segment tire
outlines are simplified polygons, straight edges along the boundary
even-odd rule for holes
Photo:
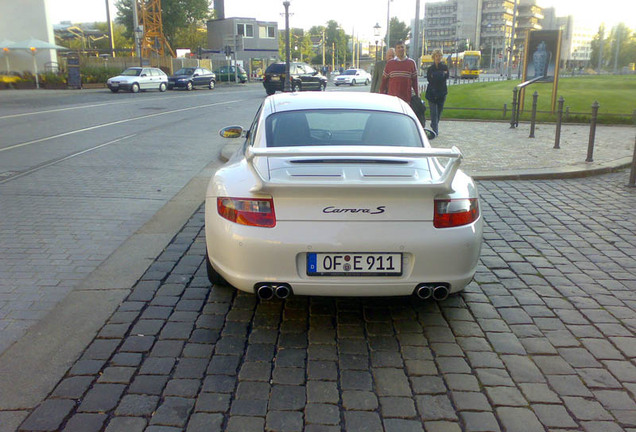
[[[321,91],[326,91],[327,83],[328,82],[324,82],[321,86]]]
[[[366,79],[364,84],[365,86],[370,84],[368,83],[370,82],[369,79]]]
[[[296,91],[300,92],[302,91],[302,87],[301,83],[296,83],[292,82],[292,92],[296,92]]]
[[[341,84],[336,83],[335,82],[335,86],[337,87]]]
[[[215,88],[215,82],[214,80],[210,80],[209,84],[208,86],[210,90],[216,89]]]
[[[193,83],[190,81],[188,81],[186,85],[186,90],[191,91],[193,90]]]
[[[212,285],[223,285],[227,286],[229,285],[225,279],[215,270],[211,264],[208,256],[206,251],[206,266],[208,279]]]
[[[162,82],[159,87],[159,91],[161,92],[165,92],[167,90],[167,86],[166,84]]]
[[[275,89],[271,88],[266,88],[266,94],[269,95],[273,95],[276,91]]]
[[[131,86],[130,92],[133,93],[138,93],[140,90],[139,84],[137,83],[133,83]]]
[[[352,86],[356,85],[356,80],[354,79],[352,80],[350,85]]]
[[[120,90],[117,88],[112,88],[110,90],[112,93],[116,93]]]

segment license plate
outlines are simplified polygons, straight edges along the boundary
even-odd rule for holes
[[[312,276],[401,276],[402,272],[402,253],[307,253],[307,275]]]
[[[281,79],[277,76],[271,76],[270,80],[273,81],[278,81]]]

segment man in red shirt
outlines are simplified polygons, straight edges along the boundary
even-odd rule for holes
[[[388,61],[385,67],[380,88],[380,93],[382,93],[396,96],[410,104],[412,93],[418,95],[418,87],[417,68],[414,60],[407,57],[404,42],[399,40],[395,46],[396,57],[392,60]]]

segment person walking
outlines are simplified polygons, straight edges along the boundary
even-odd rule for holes
[[[446,97],[448,91],[446,82],[449,76],[449,71],[447,65],[442,60],[442,52],[439,50],[433,50],[432,57],[434,62],[427,70],[427,77],[428,83],[425,96],[429,103],[430,117],[430,124],[433,131],[439,135],[439,122],[443,109]]]
[[[396,57],[388,61],[384,69],[380,89],[380,93],[396,96],[400,98],[410,105],[413,93],[418,96],[418,84],[417,67],[414,61],[406,56],[406,51],[404,41],[398,41],[395,46]]]
[[[381,60],[376,62],[374,68],[372,79],[371,87],[370,91],[373,93],[379,93],[380,86],[386,63],[395,57],[395,51],[393,47],[389,47],[387,51],[385,60]]]

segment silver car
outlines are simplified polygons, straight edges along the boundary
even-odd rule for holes
[[[136,93],[142,90],[158,90],[162,92],[166,91],[168,86],[168,77],[161,69],[152,67],[130,67],[117,76],[107,80],[107,86],[114,94],[120,90],[124,90]]]

